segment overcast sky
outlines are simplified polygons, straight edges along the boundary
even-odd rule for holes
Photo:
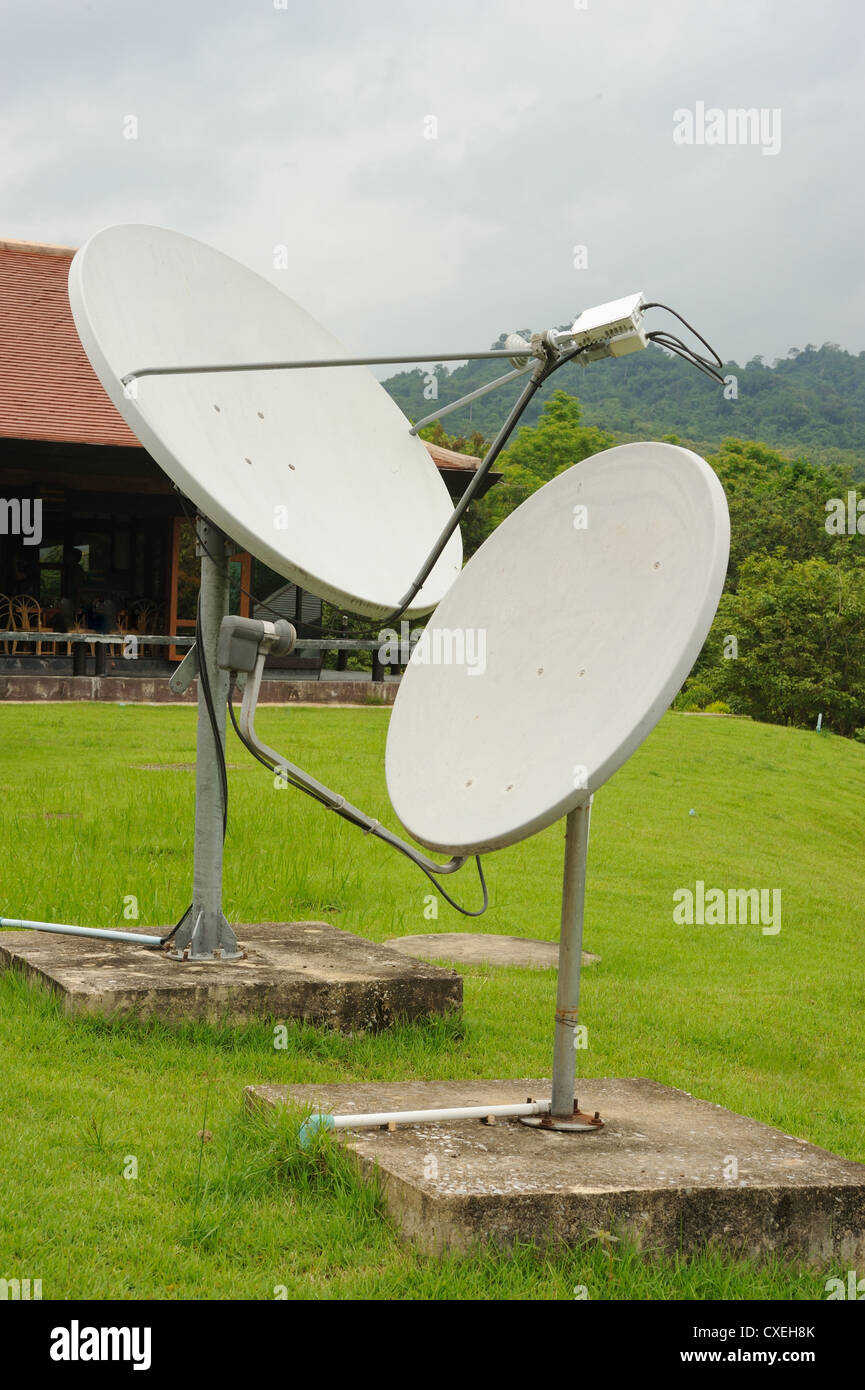
[[[680,309],[728,359],[783,356],[790,347],[833,340],[855,353],[865,349],[865,289],[863,285],[864,5],[854,0],[460,0],[70,0],[51,6],[28,0],[0,0],[0,236],[77,245],[107,223],[152,221],[209,241],[270,277],[357,351],[444,351],[486,346],[504,329],[560,325],[580,309],[639,289]],[[710,113],[738,108],[763,111],[764,128],[756,142],[738,143],[738,128]],[[287,247],[287,269],[274,268],[274,247]]]

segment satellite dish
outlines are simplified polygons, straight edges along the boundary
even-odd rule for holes
[[[435,612],[410,661],[394,705],[387,742],[386,777],[393,808],[407,831],[426,848],[464,856],[499,849],[536,833],[585,802],[624,763],[654,727],[687,676],[711,626],[724,583],[729,550],[729,518],[722,485],[704,460],[686,449],[658,443],[635,443],[609,449],[565,471],[528,498],[483,544]]]
[[[195,239],[157,227],[122,224],[97,233],[76,253],[70,272],[68,297],[84,349],[113,404],[164,471],[215,525],[281,575],[338,606],[376,618],[389,614],[453,513],[453,502],[423,443],[409,433],[409,422],[365,366],[144,376],[124,388],[123,379],[145,368],[285,359],[315,360],[346,357],[344,347],[283,292],[238,262]],[[408,612],[427,613],[439,602],[459,572],[463,553],[457,530]]]

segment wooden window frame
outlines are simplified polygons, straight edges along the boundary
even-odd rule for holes
[[[169,584],[169,619],[167,636],[183,635],[181,630],[185,628],[194,633],[195,623],[194,619],[182,619],[177,617],[178,601],[179,557],[182,527],[191,524],[185,517],[174,517],[173,522]],[[249,617],[251,608],[249,593],[251,587],[252,557],[248,552],[238,551],[229,556],[229,562],[239,561],[241,566],[240,616]],[[181,661],[189,648],[171,645],[168,649],[169,660]]]

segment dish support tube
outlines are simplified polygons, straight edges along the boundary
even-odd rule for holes
[[[573,810],[566,819],[565,854],[559,951],[551,1107],[551,1118],[567,1116],[573,1111],[576,1074],[577,1031],[581,973],[583,924],[589,830],[592,798]]]
[[[486,1106],[458,1107],[406,1112],[347,1113],[339,1115],[317,1113],[309,1116],[301,1130],[301,1146],[307,1146],[318,1129],[344,1129],[379,1128],[400,1124],[433,1123],[456,1119],[496,1117],[520,1119],[522,1123],[542,1129],[584,1133],[596,1132],[604,1127],[599,1115],[584,1114],[575,1100],[577,1035],[582,953],[583,922],[589,831],[592,797],[568,813],[566,827],[551,1100]]]
[[[196,648],[199,665],[193,889],[193,900],[174,936],[170,956],[177,960],[201,962],[235,960],[243,956],[232,928],[222,910],[224,811],[219,763],[224,759],[229,674],[217,665],[217,646],[221,624],[228,611],[229,597],[228,562],[232,544],[208,519],[200,516],[197,521],[197,553],[200,558],[200,626]],[[206,663],[212,709],[208,709],[207,683],[201,664]]]

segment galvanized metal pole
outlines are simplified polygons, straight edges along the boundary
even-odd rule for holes
[[[241,956],[236,937],[222,910],[223,832],[224,811],[217,745],[205,696],[203,678],[199,672],[194,853],[193,902],[173,940],[172,957],[194,961],[236,959]],[[198,517],[198,551],[201,567],[200,609],[201,623],[201,646],[198,652],[199,663],[206,663],[219,742],[224,755],[229,673],[218,668],[216,659],[219,630],[229,604],[228,543],[224,534],[206,519]]]
[[[591,798],[567,816],[559,958],[551,1107],[551,1118],[571,1117],[574,1109],[576,1073],[576,1047],[582,950],[583,915],[591,802]]]
[[[451,413],[525,374],[533,369],[534,362],[527,366],[516,369],[442,407],[441,409],[424,417],[413,425],[409,431],[410,435],[416,435],[421,428],[434,421],[439,420]]]
[[[206,374],[272,370],[305,369],[367,365],[396,365],[401,364],[510,358],[515,354],[512,348],[479,351],[415,354],[407,356],[359,357],[320,359],[269,360],[252,362],[210,363],[148,367],[129,372],[121,378],[121,384],[126,387],[134,380],[156,375]]]

